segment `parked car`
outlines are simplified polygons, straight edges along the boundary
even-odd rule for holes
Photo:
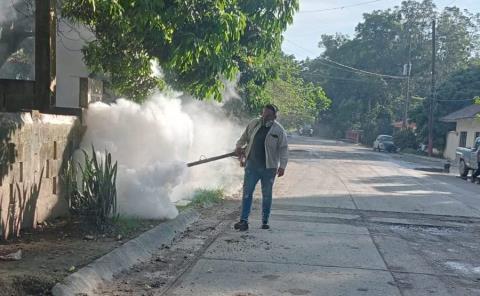
[[[477,170],[480,165],[480,137],[475,139],[474,148],[468,148],[460,147],[456,149],[456,161],[458,164],[459,171],[459,175],[463,178],[467,177],[470,170]]]
[[[382,151],[392,152],[396,152],[397,148],[394,143],[393,138],[392,136],[388,135],[379,135],[376,139],[373,144],[373,150]]]
[[[312,137],[313,135],[313,129],[311,125],[304,125],[304,126],[299,128],[298,133],[299,131],[299,135]]]

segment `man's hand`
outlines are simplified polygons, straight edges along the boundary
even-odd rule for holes
[[[285,169],[283,168],[278,168],[277,173],[278,177],[280,177],[284,176],[285,172]]]
[[[235,149],[235,152],[238,158],[239,157],[240,157],[244,155],[245,153],[245,152],[244,148],[238,147]]]

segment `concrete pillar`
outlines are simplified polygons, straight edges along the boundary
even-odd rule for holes
[[[55,106],[56,78],[56,68],[55,64],[56,58],[56,9],[55,0],[35,0],[36,9],[35,32],[36,30],[35,49],[35,77],[36,83],[35,87],[34,108],[43,111],[47,110]]]

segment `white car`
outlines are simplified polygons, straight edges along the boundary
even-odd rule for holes
[[[310,125],[306,125],[300,128],[299,129],[299,135],[312,137],[313,135],[313,129]]]

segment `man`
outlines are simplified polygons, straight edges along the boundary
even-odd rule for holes
[[[239,156],[244,155],[246,160],[243,190],[242,209],[240,221],[234,225],[235,229],[242,231],[248,230],[248,218],[250,213],[255,187],[259,180],[261,181],[262,193],[262,229],[269,229],[269,219],[272,201],[272,192],[274,181],[276,176],[281,177],[284,175],[286,166],[288,161],[288,148],[287,137],[284,128],[275,120],[277,117],[277,107],[272,104],[267,104],[263,109],[261,117],[253,120],[248,124],[245,130],[236,144],[236,151]]]
[[[478,182],[478,178],[480,175],[480,162],[478,162],[477,165],[477,169],[472,171],[472,175],[471,180],[472,183]],[[473,150],[476,151],[476,156],[478,160],[480,156],[480,137],[477,137],[475,140],[474,146]]]

